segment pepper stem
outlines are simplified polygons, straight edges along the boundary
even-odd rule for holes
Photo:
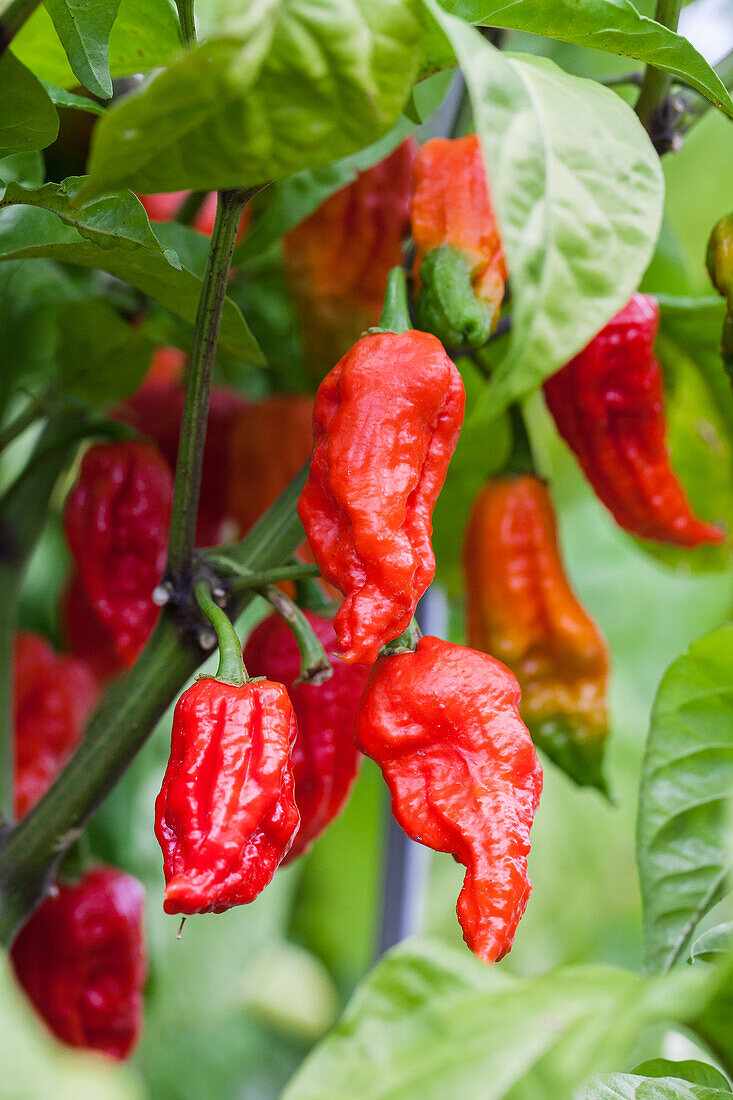
[[[298,605],[279,589],[271,585],[263,587],[262,593],[278,614],[286,621],[292,632],[299,647],[301,658],[300,675],[294,684],[305,683],[317,686],[323,683],[334,674],[327,653],[301,609]]]
[[[520,475],[527,474],[537,474],[530,441],[522,412],[520,406],[515,403],[509,408],[513,439],[511,453],[507,461],[504,472],[508,474]]]
[[[382,311],[378,328],[382,330],[399,333],[403,333],[412,329],[408,303],[406,276],[402,267],[396,266],[389,273]]]
[[[333,602],[329,600],[322,586],[314,577],[306,576],[295,581],[296,601],[300,607],[320,614],[332,615],[334,609]]]
[[[200,609],[210,622],[217,635],[220,656],[216,679],[237,686],[242,686],[248,679],[243,659],[241,642],[227,614],[214,600],[207,581],[198,581],[194,588],[194,593]]]
[[[381,648],[380,656],[390,656],[403,653],[414,652],[422,635],[416,619],[413,617],[407,629],[398,637]]]

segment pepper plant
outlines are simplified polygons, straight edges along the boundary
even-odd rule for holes
[[[0,936],[22,986],[58,1038],[124,1058],[139,1035],[143,973],[138,874],[147,883],[151,964],[136,1082],[117,1066],[93,1067],[98,1095],[280,1095],[289,1100],[461,1096],[483,1100],[723,1097],[733,1094],[729,799],[733,783],[733,634],[729,619],[733,509],[732,276],[733,50],[712,65],[682,31],[715,16],[707,1],[521,0],[144,0],[10,0],[0,12],[0,584]],[[426,919],[413,919],[419,883],[388,865],[381,943],[417,933],[375,963],[384,806],[378,771],[367,761],[342,819],[358,766],[355,743],[381,766],[405,833],[465,865],[458,910],[469,951],[457,940],[450,861],[435,857]],[[620,949],[577,920],[582,872],[551,841],[586,855],[595,836],[594,920],[631,894],[628,854],[634,837],[643,908]],[[118,875],[135,900],[133,917],[108,909],[109,951],[77,932],[79,885]],[[42,1095],[77,1070],[25,1024],[39,1052],[19,1071],[28,1095]],[[528,898],[527,840],[542,780],[529,734],[544,753],[545,792],[532,833],[536,895],[505,962]],[[240,643],[269,604],[283,620],[251,635],[254,681],[245,681]],[[411,614],[434,574],[421,626],[443,598],[450,613],[422,641]],[[182,695],[156,826],[167,868],[148,847],[171,734],[170,706]],[[266,783],[262,729],[277,742],[277,775]],[[103,968],[126,987],[124,998],[92,984]],[[219,644],[220,671],[188,686]],[[44,984],[46,943],[65,961]],[[222,699],[255,701],[225,722]],[[233,730],[249,732],[222,770]],[[229,816],[219,792],[246,791]],[[68,1012],[84,998],[110,1014]],[[199,810],[214,806],[215,826],[199,829]],[[201,958],[185,981],[188,941]],[[273,699],[288,721],[273,732]],[[8,983],[9,1015],[24,1019]],[[243,950],[249,970],[230,982]]]

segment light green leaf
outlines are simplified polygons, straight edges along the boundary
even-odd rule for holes
[[[42,80],[41,83],[55,106],[70,109],[82,110],[100,116],[105,114],[105,108],[94,100],[89,97],[78,95]]]
[[[175,7],[171,0],[121,0],[117,17],[110,33],[108,47],[110,76],[114,78],[147,72],[152,69],[166,64],[181,47],[179,25]],[[40,78],[62,88],[70,88],[78,83],[46,8],[42,4],[23,27],[14,40],[13,48],[19,59]]]
[[[33,151],[45,148],[53,142],[58,134],[59,122],[58,115],[45,90],[33,74],[11,52],[6,51],[0,60],[0,158],[11,154]]]
[[[64,48],[75,76],[92,93],[103,98],[109,98],[112,94],[112,83],[109,70],[108,41],[111,30],[116,18],[120,0],[45,0],[45,5]]]
[[[537,34],[631,58],[670,72],[700,92],[729,116],[733,118],[733,100],[719,77],[687,39],[640,13],[630,0],[440,0],[446,10],[471,22]]]
[[[640,1076],[623,1074],[613,1074],[593,1082],[583,1090],[575,1094],[574,1100],[723,1100],[730,1097],[730,1091],[693,1084],[671,1078],[648,1079]]]
[[[733,786],[733,624],[727,624],[692,644],[687,652],[672,663],[661,682],[654,706],[642,773],[637,834],[637,855],[644,911],[645,958],[648,969],[665,971],[685,957],[698,923],[723,893],[730,859],[726,835],[727,805]]]
[[[45,169],[43,157],[39,150],[30,152],[13,154],[0,160],[0,183],[4,185],[14,181],[29,187],[39,187],[43,181]]]
[[[733,921],[729,921],[704,931],[695,941],[690,950],[690,962],[700,959],[705,962],[714,962],[722,956],[730,955],[733,947]]]
[[[151,229],[142,205],[132,193],[126,192],[78,205],[79,178],[73,177],[60,184],[49,184],[33,192],[10,183],[0,203],[0,261],[43,257],[103,270],[138,288],[187,321],[195,321],[200,291],[200,279],[180,262],[175,252],[164,250]],[[262,363],[262,355],[239,310],[230,299],[225,299],[220,335],[221,345],[250,362]]]
[[[351,183],[360,172],[372,167],[391,153],[415,128],[415,123],[402,114],[393,128],[376,142],[353,154],[320,168],[303,170],[267,188],[255,201],[255,216],[249,226],[246,238],[235,251],[234,264],[240,264],[263,253],[282,236],[316,210],[330,195]],[[453,78],[453,72],[437,73],[418,84],[413,88],[413,99],[420,122],[424,122],[437,108]]]
[[[412,940],[389,953],[360,987],[337,1026],[309,1057],[283,1094],[283,1100],[444,1100],[448,1097],[479,1097],[483,1100],[555,1100],[571,1096],[572,1089],[590,1076],[627,1058],[642,1029],[650,1023],[694,1011],[703,986],[691,970],[669,982],[647,982],[628,972],[606,968],[571,968],[532,979],[508,983],[502,972],[485,968],[466,953],[430,941]]]
[[[410,91],[417,69],[421,30],[416,0],[248,0],[225,36],[204,43],[180,56],[142,91],[128,97],[109,112],[97,128],[92,150],[87,197],[126,185],[142,193],[187,188],[202,190],[249,186],[329,163],[379,139],[394,123]]]
[[[532,390],[582,348],[629,299],[649,262],[660,226],[663,201],[663,181],[658,158],[636,116],[618,96],[594,82],[570,76],[548,61],[504,56],[465,23],[441,11],[434,0],[424,0],[452,42],[468,86],[508,260],[512,289],[512,332],[506,356],[498,366],[476,414],[488,419]]]
[[[690,500],[693,511],[704,519],[721,524],[733,533],[733,392],[721,362],[719,344],[725,310],[724,302],[719,298],[692,299],[659,297],[661,321],[656,346],[656,352],[664,371],[667,436],[673,466]],[[719,545],[702,545],[694,549],[674,547],[651,541],[640,543],[646,552],[668,565],[684,571],[720,571],[731,567],[731,544],[729,540]]]
[[[64,391],[80,398],[90,405],[108,406],[134,392],[143,380],[155,345],[143,335],[141,331],[122,321],[114,309],[104,301],[89,301],[74,304],[61,312],[58,322],[60,336],[58,352],[59,382]]]
[[[709,1063],[701,1062],[696,1060],[672,1061],[662,1058],[658,1058],[642,1063],[632,1071],[636,1075],[651,1078],[675,1078],[690,1083],[730,1091],[727,1080],[722,1073]]]

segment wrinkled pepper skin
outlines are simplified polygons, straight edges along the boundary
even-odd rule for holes
[[[409,232],[409,206],[416,145],[411,137],[398,147],[382,162],[358,174],[354,181],[331,196],[312,214],[284,237],[284,257],[286,272],[299,316],[306,362],[316,383],[338,361],[366,329],[378,323],[389,271],[402,262],[403,242]]]
[[[578,782],[604,787],[601,769],[603,749],[608,727],[606,693],[609,668],[608,650],[599,629],[581,605],[566,576],[561,557],[553,508],[546,485],[536,476],[491,478],[476,498],[466,530],[464,545],[468,645],[495,656],[516,675],[522,691],[520,712],[536,743]]]
[[[167,464],[155,447],[143,442],[126,440],[121,442],[96,444],[89,448],[82,459],[78,480],[67,498],[64,514],[66,535],[87,600],[97,619],[111,636],[119,659],[127,668],[134,663],[153,629],[159,612],[151,596],[161,577],[165,564],[173,491],[173,480]]]
[[[358,747],[379,764],[392,795],[392,812],[405,833],[433,850],[450,853],[467,868],[456,911],[468,946],[485,962],[495,962],[509,951],[532,889],[527,874],[529,833],[542,789],[542,772],[531,738],[518,713],[520,689],[512,673],[491,656],[429,636],[421,638],[415,652],[380,657],[372,671],[357,715],[356,740]]]
[[[196,545],[201,546],[215,545],[234,536],[228,501],[229,463],[232,433],[237,417],[247,406],[246,402],[235,390],[215,385],[211,392],[205,444],[196,531]],[[176,381],[148,381],[115,411],[115,418],[134,427],[141,435],[155,442],[173,475],[175,471],[186,388]]]
[[[672,467],[665,441],[662,373],[653,351],[660,314],[654,298],[637,293],[580,354],[544,383],[545,398],[560,433],[577,458],[596,494],[622,528],[638,537],[686,547],[722,541],[723,532],[695,516]]]
[[[419,327],[434,333],[447,347],[482,346],[497,324],[507,276],[507,271],[500,237],[492,205],[479,140],[475,134],[456,139],[436,138],[425,143],[419,151],[415,166],[415,185],[411,208],[412,235],[415,245],[414,277],[417,291],[417,318]]]
[[[435,337],[412,329],[402,334],[384,332],[365,335],[323,380],[317,394],[314,413],[314,449],[308,477],[297,508],[321,575],[347,597],[333,620],[342,656],[346,662],[373,663],[381,647],[407,629],[418,600],[434,577],[435,562],[431,544],[433,509],[459,436],[464,414],[465,394],[460,374]]]
[[[308,460],[312,446],[313,398],[302,395],[274,395],[256,405],[248,406],[237,413],[229,436],[226,487],[228,513],[235,523],[240,537],[247,533]]]
[[[144,890],[140,881],[111,867],[101,866],[87,872],[76,885],[59,884],[55,894],[46,899],[19,933],[10,955],[18,980],[55,1037],[72,1046],[98,1051],[118,1060],[130,1056],[142,1030],[142,994],[147,969],[143,922]]]
[[[15,814],[20,819],[39,801],[66,763],[81,738],[86,720],[96,704],[99,692],[94,675],[86,663],[75,657],[57,654],[43,637],[29,632],[20,632],[15,637],[13,674],[15,757]]]
[[[99,620],[90,604],[78,574],[74,569],[68,580],[61,597],[60,608],[60,623],[65,647],[77,657],[88,664],[100,684],[106,684],[126,668],[118,654],[112,635]]]
[[[360,756],[354,743],[354,726],[357,707],[370,671],[363,665],[347,665],[335,658],[336,637],[331,620],[305,609],[304,614],[332,660],[333,676],[320,686],[301,683],[292,686],[300,674],[300,653],[292,631],[280,616],[273,614],[262,621],[251,634],[244,651],[245,664],[250,674],[283,683],[288,689],[297,720],[297,736],[291,753],[296,801],[301,821],[300,828],[285,863],[304,854],[344,807],[358,772]]]
[[[290,848],[300,822],[294,799],[290,751],[297,732],[295,715],[284,685],[261,680],[236,687],[213,679],[199,679],[180,697],[174,713],[170,759],[155,806],[155,833],[163,852],[166,883],[164,909],[169,914],[221,913],[231,907],[252,902],[267,885]]]

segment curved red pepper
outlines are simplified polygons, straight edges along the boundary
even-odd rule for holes
[[[236,686],[213,679],[200,679],[180,697],[174,713],[170,759],[155,806],[155,832],[163,853],[166,884],[164,908],[167,913],[220,913],[233,906],[252,902],[269,882],[291,845],[300,821],[294,800],[290,750],[296,735],[296,720],[286,689],[280,684],[260,680]]]
[[[292,632],[280,615],[272,614],[260,623],[251,634],[244,651],[244,660],[250,674],[281,682],[288,687],[297,720],[297,736],[291,753],[296,802],[301,820],[300,828],[285,863],[302,855],[341,811],[348,797],[359,768],[360,757],[353,740],[356,710],[368,676],[368,669],[360,665],[347,665],[337,659],[332,660],[333,676],[320,686],[300,683],[292,687],[300,672],[300,652]],[[329,655],[334,656],[337,638],[331,620],[305,609],[305,616]]]
[[[392,812],[409,836],[435,850],[453,854],[467,869],[456,909],[466,942],[478,956],[490,963],[508,953],[531,891],[527,870],[529,833],[542,788],[542,771],[529,734],[518,714],[520,690],[514,675],[491,656],[432,637],[423,637],[414,652],[380,657],[373,669],[357,715],[356,736],[357,746],[379,764],[392,795]]]
[[[146,975],[146,956],[143,921],[144,889],[138,879],[109,867],[99,867],[88,872],[75,886],[59,885],[54,895],[46,899],[19,933],[10,956],[19,981],[48,1027],[60,1040],[72,1046],[97,1050],[117,1060],[129,1056],[140,1034],[142,1025],[142,992]]]
[[[227,475],[230,458],[231,438],[238,417],[247,407],[246,401],[235,391],[226,387],[214,386],[211,393],[203,460],[201,487],[196,530],[196,543],[200,546],[215,545],[230,536],[228,521],[232,515],[228,496],[230,488]],[[137,393],[128,398],[115,412],[115,418],[134,427],[140,434],[153,440],[168,464],[171,473],[175,473],[185,392],[185,388],[175,380],[147,381]]]
[[[96,682],[91,670],[84,662],[74,657],[57,654],[43,637],[29,632],[21,632],[15,637],[13,678],[14,694],[15,777],[15,813],[18,818],[23,817],[44,794],[68,760],[81,737],[85,722],[95,705],[99,694]]]
[[[66,534],[87,599],[98,620],[111,636],[119,659],[126,667],[133,664],[146,642],[156,622],[159,611],[151,598],[164,569],[173,490],[171,473],[165,461],[154,447],[136,440],[93,445],[84,455],[77,482],[67,498],[64,515]]]
[[[575,454],[594,491],[622,528],[639,537],[689,547],[722,541],[723,533],[716,527],[696,517],[671,466],[665,440],[662,375],[653,351],[659,316],[658,304],[652,297],[637,293],[580,354],[544,383],[545,398],[560,433]]]
[[[398,334],[385,331],[364,336],[323,380],[317,394],[314,413],[314,450],[308,478],[297,508],[321,574],[347,596],[333,621],[345,661],[372,663],[382,645],[401,635],[409,623],[418,600],[434,577],[435,564],[431,543],[433,507],[444,481],[463,421],[465,397],[462,379],[435,336],[413,330]]]

